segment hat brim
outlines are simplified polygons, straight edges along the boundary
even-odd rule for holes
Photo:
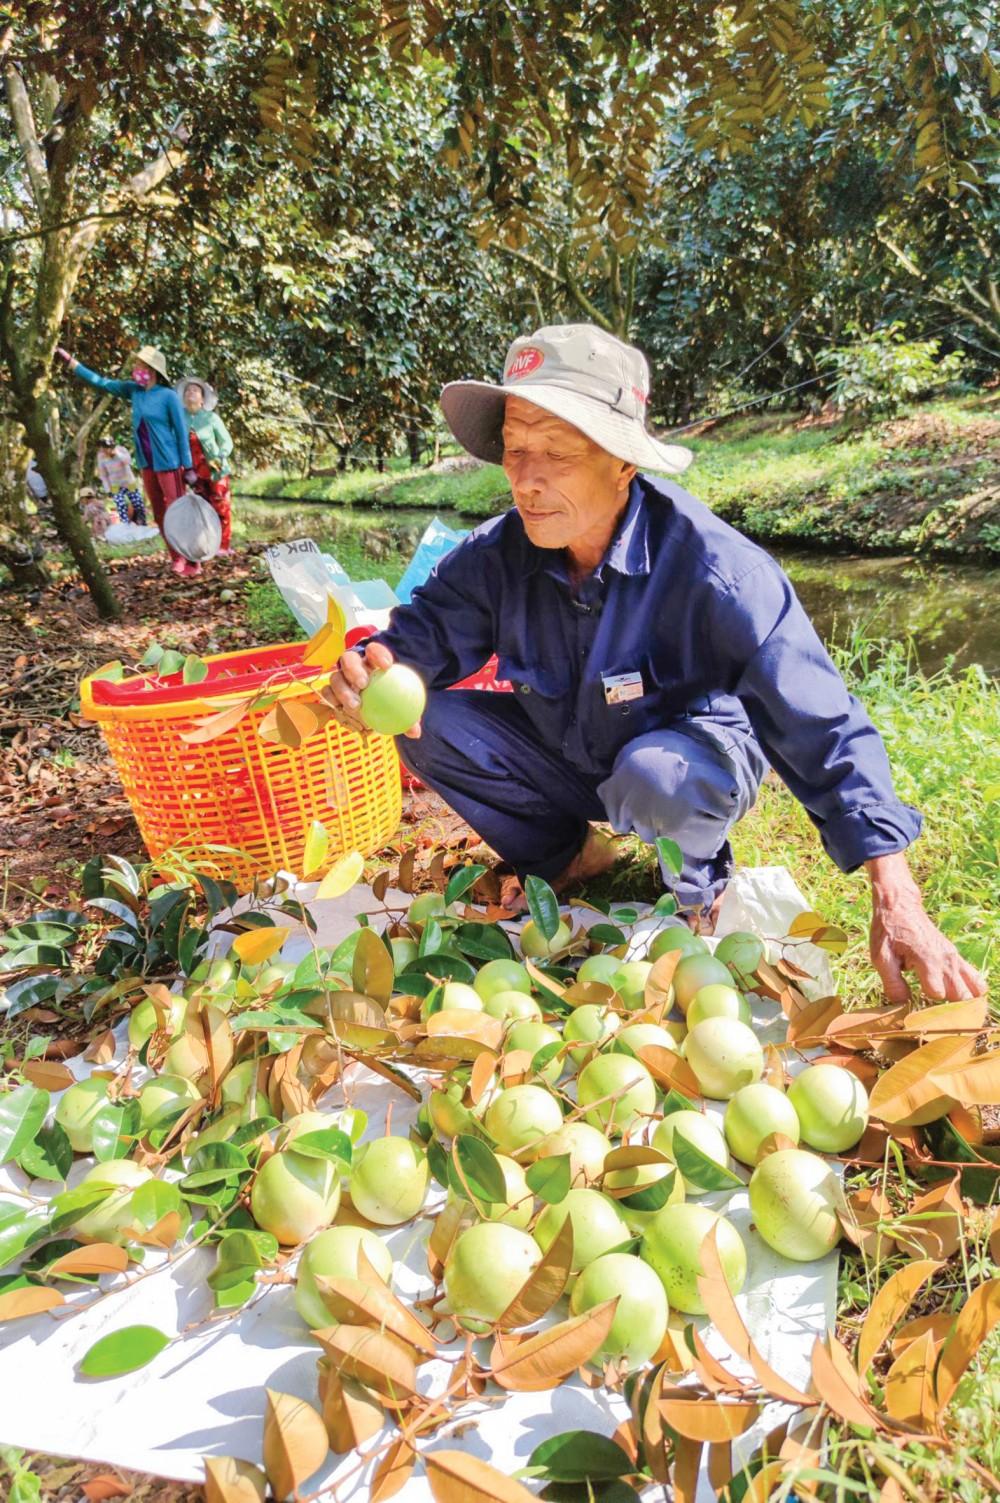
[[[478,381],[451,382],[442,389],[440,403],[451,433],[470,454],[492,464],[503,464],[502,427],[507,396],[516,396],[569,423],[610,454],[642,469],[678,475],[688,468],[694,455],[684,446],[664,444],[649,435],[639,422],[595,399],[552,385],[536,382],[519,390]]]
[[[143,346],[137,353],[135,358],[147,365],[165,380],[169,380],[166,360],[162,353],[153,347]]]
[[[203,408],[207,411],[212,411],[216,408],[218,399],[216,391],[208,382],[201,378],[192,376],[185,376],[175,381],[175,389],[182,402],[187,386],[192,384],[196,385],[203,391]]]

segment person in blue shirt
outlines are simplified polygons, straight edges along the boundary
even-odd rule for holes
[[[130,400],[135,456],[156,523],[162,534],[166,509],[198,479],[192,464],[187,420],[177,393],[168,382],[166,359],[161,351],[151,346],[143,346],[135,357],[131,380],[122,380],[101,375],[83,365],[65,349],[59,348],[56,352],[75,376],[100,390]],[[201,574],[201,565],[187,561],[164,539],[173,571],[179,575]]]
[[[873,889],[872,958],[890,1000],[909,996],[904,971],[913,969],[926,996],[958,1000],[982,993],[983,981],[929,918],[903,852],[921,831],[921,816],[895,795],[885,746],[860,703],[849,693],[784,574],[770,555],[714,515],[674,481],[647,472],[681,473],[690,451],[658,442],[645,429],[649,371],[642,353],[592,325],[543,328],[509,347],[501,386],[467,380],[446,385],[440,401],[451,430],[471,454],[504,466],[514,507],[474,531],[392,615],[388,629],[343,656],[330,684],[345,716],[354,716],[370,671],[399,660],[417,669],[429,689],[425,714],[399,743],[404,762],[447,801],[513,869],[519,884],[532,872],[560,887],[606,868],[614,859],[613,846],[592,827],[599,821],[649,842],[670,836],[684,855],[680,877],[664,870],[665,881],[692,915],[710,908],[733,870],[727,832],[751,807],[770,764],[808,811],[828,855],[846,872],[864,865]],[[495,651],[513,694],[445,690],[479,668]]]

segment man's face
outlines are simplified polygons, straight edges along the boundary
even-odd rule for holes
[[[521,398],[511,396],[506,398],[503,431],[504,452],[503,465],[529,540],[538,547],[558,549],[605,537],[624,505],[635,467],[607,453],[575,427]]]

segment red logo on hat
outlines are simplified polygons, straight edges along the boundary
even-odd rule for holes
[[[505,373],[504,381],[516,381],[526,376],[541,366],[544,360],[544,353],[536,347],[529,346],[520,350],[511,362]]]

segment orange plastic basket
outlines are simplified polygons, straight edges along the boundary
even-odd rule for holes
[[[306,643],[293,643],[207,657],[208,677],[196,685],[184,685],[180,673],[159,679],[133,677],[117,683],[91,676],[81,682],[81,712],[100,725],[151,857],[181,845],[194,864],[244,885],[282,869],[301,875],[305,840],[313,820],[321,821],[331,837],[324,870],[349,849],[369,855],[393,837],[401,817],[401,790],[398,758],[392,737],[361,736],[331,721],[296,750],[262,740],[256,732],[267,708],[249,710],[235,726],[207,743],[191,745],[180,738],[199,721],[248,695],[280,689],[282,699],[308,698],[321,672],[302,663]],[[220,846],[235,848],[236,855],[211,848]]]

